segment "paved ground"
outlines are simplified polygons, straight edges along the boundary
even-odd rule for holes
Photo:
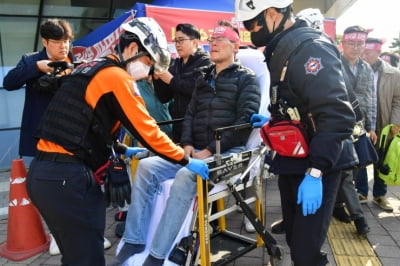
[[[389,187],[388,198],[394,208],[394,213],[387,213],[378,208],[370,201],[362,206],[371,229],[367,237],[371,245],[384,266],[393,266],[400,265],[400,187],[393,187]],[[276,179],[274,177],[265,181],[266,189],[266,222],[268,230],[273,222],[281,217],[279,193],[277,188]],[[60,256],[51,256],[47,251],[20,262],[13,262],[0,257],[0,265],[6,265],[10,266],[17,265],[60,265]],[[227,265],[248,266],[268,265],[269,259],[265,248],[257,248],[244,256]],[[107,262],[115,253],[115,249],[119,241],[114,232],[116,224],[114,220],[114,214],[119,210],[111,208],[107,210],[107,223],[105,235],[112,243],[112,247],[105,252]],[[242,224],[243,215],[239,213],[233,213],[228,217],[228,221],[233,231],[241,233],[253,238],[255,234],[245,234]],[[282,265],[287,266],[291,265],[287,246],[285,245],[284,235],[274,235],[279,244],[285,247],[286,256]],[[0,222],[0,243],[7,241],[7,228],[8,220],[3,218]],[[327,252],[332,266],[337,265],[332,255],[332,251],[327,240],[323,248]],[[0,173],[0,180],[4,182],[9,176],[9,172]],[[29,241],[29,236],[26,237],[27,241]],[[228,200],[233,202],[233,198]]]

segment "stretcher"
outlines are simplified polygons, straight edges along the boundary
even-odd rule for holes
[[[265,246],[270,258],[270,264],[274,266],[282,264],[284,252],[270,233],[265,229],[265,220],[264,195],[262,181],[265,169],[265,158],[268,151],[267,147],[261,145],[253,149],[223,157],[220,154],[220,140],[222,133],[226,130],[238,130],[250,127],[250,123],[241,125],[226,127],[217,129],[215,133],[217,151],[212,160],[208,161],[210,172],[209,181],[203,181],[199,175],[197,179],[197,209],[192,229],[192,246],[186,249],[187,259],[183,265],[211,265],[215,266],[224,265],[258,247]],[[239,208],[243,209],[243,213],[253,225],[256,231],[256,239],[252,239],[229,230],[226,216]],[[255,191],[255,197],[244,199],[239,191],[247,186],[252,186]],[[224,198],[231,195],[235,198],[236,206],[226,207]],[[218,219],[218,230],[211,233],[209,223]],[[255,167],[257,169],[256,174],[250,182],[245,181]],[[216,212],[211,213],[211,205],[215,201],[218,208]],[[254,201],[254,210],[248,205]]]
[[[164,261],[164,266],[184,265],[189,266],[195,265],[216,266],[227,264],[256,248],[265,246],[272,266],[281,265],[284,253],[283,249],[265,228],[265,217],[264,194],[262,180],[265,173],[265,158],[269,150],[262,144],[243,152],[222,156],[220,150],[220,142],[222,133],[226,130],[239,130],[249,128],[251,124],[245,124],[221,128],[215,130],[216,148],[216,154],[207,160],[210,172],[208,181],[203,181],[199,175],[197,179],[197,189],[198,195],[192,204],[191,210],[188,214],[175,240],[175,245],[171,248],[168,258]],[[155,230],[161,217],[162,211],[165,207],[173,180],[167,180],[162,183],[158,194],[154,202],[155,206],[150,224],[145,252],[134,255],[123,266],[141,265],[148,254]],[[256,238],[252,239],[229,230],[226,216],[235,211],[242,209],[243,213],[253,225],[256,230]],[[255,196],[244,199],[240,192],[247,186],[255,189]],[[225,198],[231,195],[235,198],[236,204],[232,206],[225,206]],[[215,231],[211,232],[210,222],[219,221]],[[214,201],[217,206],[217,211],[212,213],[211,206]],[[117,248],[117,254],[123,243],[122,239]],[[255,176],[247,182],[248,176]],[[254,210],[248,205],[254,203]]]

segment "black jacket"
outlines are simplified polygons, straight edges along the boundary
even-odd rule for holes
[[[53,96],[53,93],[41,90],[36,84],[41,77],[46,74],[38,70],[36,63],[41,60],[49,59],[45,47],[39,52],[28,53],[22,56],[16,67],[10,70],[4,78],[3,83],[4,88],[9,91],[20,89],[25,85],[25,99],[21,124],[19,148],[19,155],[24,156],[35,156],[37,152],[36,145],[37,141],[33,136],[41,118]],[[68,56],[72,62],[74,58],[70,52]]]
[[[194,74],[194,70],[200,67],[211,65],[209,54],[203,50],[198,49],[195,53],[189,56],[188,61],[184,64],[182,59],[179,58],[174,60],[169,68],[169,72],[174,76],[169,85],[160,80],[154,80],[155,93],[162,103],[166,103],[172,100],[170,107],[171,118],[176,119],[183,118],[192,95],[195,83]],[[173,129],[173,141],[179,141],[181,133],[181,124],[174,124]]]
[[[352,152],[352,144],[349,140],[355,124],[355,115],[349,102],[341,70],[340,56],[336,46],[323,37],[307,41],[292,53],[288,60],[287,70],[284,81],[279,83],[281,67],[273,65],[275,52],[279,49],[281,50],[290,45],[287,39],[298,34],[297,29],[306,25],[301,21],[297,21],[293,26],[276,37],[266,50],[266,58],[271,70],[271,86],[279,84],[278,97],[286,101],[290,106],[298,108],[303,123],[307,126],[310,139],[310,155],[305,159],[299,159],[277,156],[271,166],[271,171],[282,174],[304,174],[307,167],[313,167],[321,170],[326,173],[332,169],[344,169],[356,164],[357,159]],[[314,131],[310,117],[310,115],[315,125]]]
[[[202,68],[197,73],[196,87],[184,118],[181,142],[182,145],[191,145],[200,150],[206,148],[211,152],[215,154],[216,148],[216,142],[214,138],[214,130],[218,128],[246,123],[249,123],[251,115],[258,112],[260,103],[260,94],[256,77],[253,71],[235,63],[230,66],[219,73],[215,79],[213,79],[215,66],[211,66]],[[245,145],[249,136],[250,130],[241,130],[237,131],[226,131],[222,134],[221,141],[221,154],[231,148]]]

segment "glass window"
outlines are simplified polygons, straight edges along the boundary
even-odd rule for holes
[[[4,14],[9,15],[11,14],[16,15],[37,15],[39,11],[39,6],[40,0],[0,0],[0,14]]]
[[[44,0],[43,13],[44,16],[49,16],[53,17],[60,16],[78,17],[99,18],[108,18],[109,14],[110,0],[107,1],[103,0],[102,1],[96,0]]]
[[[8,66],[15,66],[23,54],[34,51],[34,43],[36,31],[37,23],[37,18],[6,17],[0,17],[0,43],[1,67]],[[2,85],[2,76],[0,82]]]

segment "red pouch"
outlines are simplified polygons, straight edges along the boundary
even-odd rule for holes
[[[260,130],[260,134],[265,144],[282,156],[298,158],[304,158],[308,156],[309,152],[309,148],[307,134],[305,129],[303,125],[300,121],[296,121],[292,120],[288,121],[287,120],[275,122],[271,121],[265,124]]]

